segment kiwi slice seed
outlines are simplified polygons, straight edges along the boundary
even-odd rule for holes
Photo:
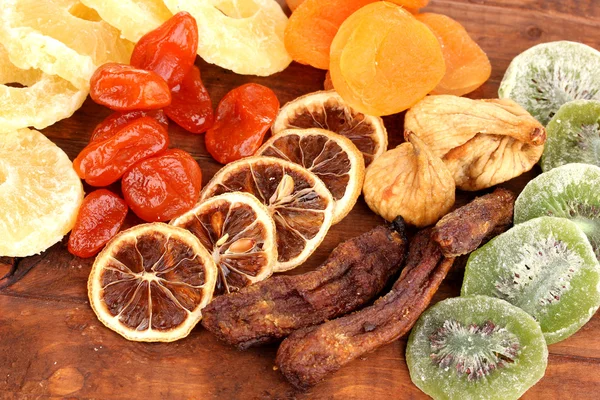
[[[548,351],[541,329],[535,320],[527,313],[503,300],[485,296],[470,296],[444,300],[423,313],[412,331],[407,344],[406,359],[413,383],[424,392],[435,399],[517,399],[543,376],[547,363]]]

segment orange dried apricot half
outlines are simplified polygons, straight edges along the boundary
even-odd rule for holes
[[[365,5],[372,3],[377,0],[306,0],[299,5],[290,18],[285,31],[284,41],[286,49],[292,58],[299,63],[306,64],[322,69],[329,69],[329,56],[331,43],[341,24],[352,14]]]
[[[423,98],[436,87],[443,77],[446,69],[440,44],[430,29],[401,7],[387,2],[376,2],[362,8],[353,14],[342,24],[331,45],[330,62],[330,70],[333,86],[346,102],[361,112],[378,116],[394,114],[407,109]]]
[[[437,37],[441,45],[446,67],[446,72],[442,80],[431,94],[450,94],[460,96],[468,93],[476,89],[489,79],[491,72],[491,64],[486,54],[470,36],[463,26],[458,22],[444,15],[432,13],[416,14],[417,19],[427,25]]]

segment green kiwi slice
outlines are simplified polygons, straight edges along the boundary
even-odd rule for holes
[[[563,104],[576,99],[600,100],[600,52],[584,44],[566,41],[559,41],[537,45],[525,51],[513,59],[506,72],[499,89],[499,98],[510,98],[518,103],[533,115],[541,124],[546,125]]]
[[[555,168],[536,177],[527,184],[516,201],[514,211],[514,223],[518,224],[542,216],[549,216],[567,218],[575,222],[586,235],[591,244],[597,259],[600,259],[600,168],[592,165],[574,163]]]
[[[542,170],[547,171],[568,163],[585,163],[600,166],[600,101],[588,100],[575,100],[561,106],[547,126],[547,139],[541,161]]]
[[[538,324],[529,314],[505,301],[485,296],[472,296],[447,299],[438,303],[422,314],[409,336],[406,352],[406,359],[412,382],[425,393],[435,399],[517,399],[543,377],[547,365],[548,351],[542,332]]]
[[[498,236],[471,254],[467,262],[461,295],[488,295],[505,300],[529,313],[540,325],[548,344],[556,343],[570,336],[582,327],[593,315],[600,305],[600,266],[585,235],[576,224],[567,219],[551,217],[540,217],[514,226],[508,231]]]

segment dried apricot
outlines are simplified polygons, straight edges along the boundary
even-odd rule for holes
[[[148,117],[142,117],[129,123],[113,136],[105,140],[93,142],[84,148],[73,162],[73,167],[81,179],[85,179],[87,183],[93,186],[106,186],[116,181],[131,167],[137,162],[160,153],[166,150],[169,142],[167,133],[161,125],[154,118]]]
[[[113,136],[122,128],[133,120],[143,117],[151,117],[157,120],[163,127],[168,132],[168,119],[163,110],[133,110],[135,111],[123,112],[114,112],[107,117],[99,124],[96,127],[91,135],[90,142],[101,141],[105,140]]]
[[[291,11],[293,11],[301,5],[305,0],[286,0],[286,3]]]
[[[72,254],[84,258],[91,257],[97,254],[108,241],[117,234],[128,212],[128,207],[124,200],[117,195],[106,189],[99,189],[86,196],[79,210],[76,222],[71,232],[68,242],[68,251]]]
[[[342,24],[331,45],[330,73],[333,84],[336,90],[349,105],[364,113],[377,116],[393,114],[407,109],[423,98],[436,87],[443,77],[446,69],[440,44],[430,29],[401,7],[387,2],[376,2],[362,8],[353,14]]]
[[[125,200],[135,214],[142,219],[149,222],[167,221],[179,216],[188,211],[196,204],[200,193],[202,178],[200,167],[190,154],[182,150],[176,149],[170,149],[156,157],[148,158],[137,163],[123,175],[122,188]]]
[[[181,83],[195,61],[198,44],[198,28],[195,20],[188,12],[179,12],[157,28],[149,32],[140,39],[135,46],[132,54],[130,64],[135,67],[155,72],[163,78],[171,89]]]
[[[392,3],[394,3],[401,6],[410,11],[417,10],[426,6],[429,2],[429,0],[388,0]]]
[[[154,72],[136,68],[128,65],[113,63],[107,63],[96,70],[90,81],[90,97],[97,103],[105,106],[113,110],[126,111],[140,109],[156,109],[168,106],[171,102],[171,92],[165,80]]]
[[[446,67],[446,72],[442,80],[432,92],[434,94],[451,94],[459,96],[466,94],[476,89],[489,79],[491,72],[491,64],[486,54],[470,36],[463,26],[458,22],[444,15],[432,13],[424,13],[415,16],[418,20],[426,24],[437,37],[441,45]]]
[[[254,154],[261,145],[265,134],[271,126],[279,110],[279,102],[274,92],[270,89],[261,85],[250,83],[234,89],[225,95],[218,105],[214,125],[207,131],[205,139],[207,149],[214,159],[222,164],[226,164]]]
[[[299,63],[311,65],[316,68],[329,69],[329,56],[331,44],[341,24],[351,15],[365,5],[375,2],[377,0],[306,0],[299,5],[290,18],[285,31],[284,41],[286,49],[292,58]]]
[[[211,127],[214,121],[214,116],[211,98],[201,79],[200,69],[196,66],[192,66],[181,83],[172,89],[172,103],[164,109],[169,118],[183,128],[190,132],[199,134],[204,132]]]

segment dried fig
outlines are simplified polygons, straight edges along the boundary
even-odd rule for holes
[[[454,177],[457,187],[464,190],[481,190],[513,178],[531,169],[541,156],[546,138],[546,129],[522,107],[510,99],[475,100],[449,95],[440,95],[427,97],[407,112],[405,120],[405,131],[415,133],[430,148],[431,152],[442,159]]]
[[[455,200],[455,184],[452,175],[440,158],[434,155],[423,142],[414,134],[406,133],[408,142],[402,144],[395,149],[389,150],[378,158],[367,168],[363,193],[368,206],[375,212],[390,222],[399,215],[403,217],[405,221],[418,227],[426,226],[436,222],[451,209]]]

